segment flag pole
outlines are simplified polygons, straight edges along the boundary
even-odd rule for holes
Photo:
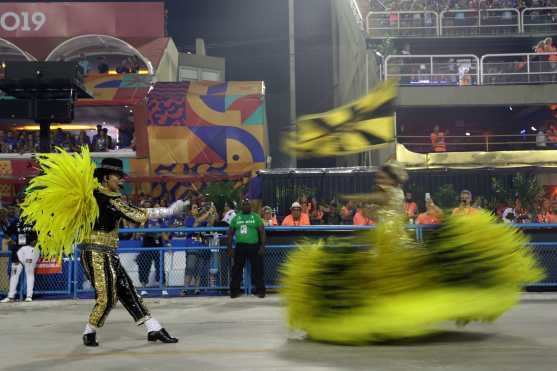
[[[296,80],[295,69],[296,65],[295,54],[295,40],[294,7],[294,0],[288,0],[288,14],[289,32],[288,36],[289,42],[289,73],[290,119],[290,127],[293,131],[295,135],[297,129],[296,122],[297,117],[296,114]],[[291,151],[289,160],[290,168],[297,168],[297,157],[293,150]]]

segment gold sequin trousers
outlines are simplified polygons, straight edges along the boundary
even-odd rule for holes
[[[95,290],[95,304],[89,318],[89,323],[96,327],[102,327],[109,313],[116,303],[118,299],[133,318],[137,325],[140,325],[150,318],[150,313],[144,304],[142,299],[137,293],[132,281],[120,263],[119,257],[115,254],[82,247],[80,259],[83,270],[86,276],[90,281]]]

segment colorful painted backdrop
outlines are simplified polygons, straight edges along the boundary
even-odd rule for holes
[[[147,98],[147,120],[149,155],[151,170],[155,175],[232,175],[264,168],[268,151],[264,91],[263,82],[218,82],[198,81],[200,82],[157,83]]]

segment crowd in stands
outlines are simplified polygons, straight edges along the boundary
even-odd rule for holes
[[[97,124],[97,131],[92,137],[83,129],[76,134],[69,131],[64,131],[60,128],[52,131],[50,141],[52,147],[60,147],[70,152],[79,151],[82,146],[87,146],[91,152],[105,152],[117,149],[130,148],[134,148],[133,135],[126,131],[121,131],[121,138],[117,143],[108,133],[108,129]],[[39,148],[40,140],[38,131],[22,131],[0,130],[0,153],[34,153],[39,152]]]
[[[506,129],[493,130],[489,129],[478,129],[475,125],[470,128],[456,128],[451,130],[435,125],[427,137],[423,132],[410,135],[401,134],[397,136],[398,143],[405,145],[410,151],[421,153],[464,152],[479,151],[503,151],[553,150],[557,149],[557,123],[549,120],[541,125],[531,126],[528,130],[524,129],[513,133]]]
[[[513,8],[519,9],[537,7],[551,7],[557,5],[554,0],[370,0],[370,7],[372,11],[382,11],[386,10],[403,11],[420,11],[429,10],[439,12],[444,10],[463,9],[490,9]]]

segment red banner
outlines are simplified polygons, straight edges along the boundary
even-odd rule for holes
[[[35,273],[38,274],[58,274],[62,273],[62,262],[56,259],[44,260],[46,259],[41,258],[40,257],[36,267]]]
[[[131,3],[87,3],[6,3],[0,4],[0,38],[18,38],[23,37],[30,38],[57,37],[64,38],[89,34],[99,34],[110,35],[122,38],[153,38],[164,37],[165,11],[163,2]]]

